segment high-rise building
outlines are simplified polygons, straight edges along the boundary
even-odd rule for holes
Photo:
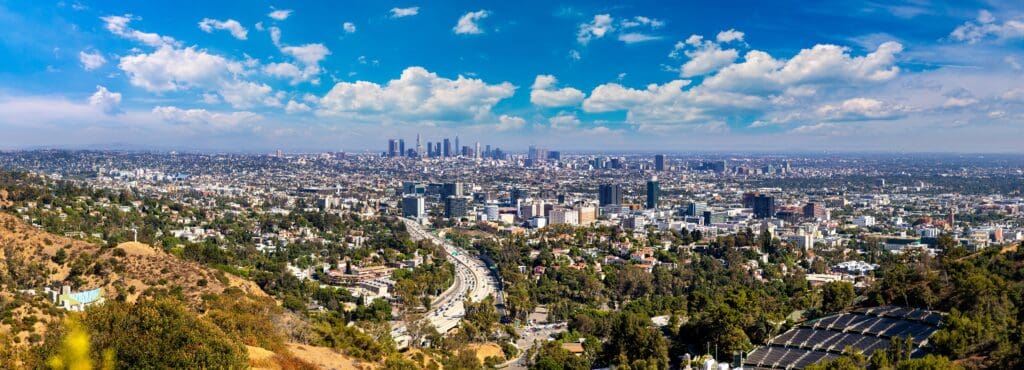
[[[561,159],[560,151],[549,151],[548,154],[548,159],[556,161],[562,160]]]
[[[704,202],[692,202],[688,204],[686,214],[690,216],[694,216],[698,217],[703,215],[703,214],[707,209],[707,204]]]
[[[520,188],[514,188],[510,190],[510,205],[514,207],[518,207],[518,203],[520,200],[524,200],[529,197],[528,190]]]
[[[421,144],[421,141],[420,134],[417,134],[416,143],[416,157],[421,159],[424,155],[423,148]]]
[[[463,148],[461,148],[458,135],[457,136],[456,134],[454,143],[456,152],[457,152],[456,155],[457,157],[459,153],[458,152]]]
[[[454,182],[452,183],[446,183],[442,184],[440,191],[440,196],[443,200],[450,196],[463,196],[463,187],[461,182]]]
[[[473,157],[478,159],[479,158],[481,157],[480,147],[480,143],[476,141],[475,145],[475,149]]]
[[[443,141],[443,157],[451,157],[452,155],[451,148],[451,143],[450,139],[446,138]]]
[[[646,200],[646,209],[653,209],[657,208],[657,206],[660,190],[660,184],[656,176],[647,182]]]
[[[399,139],[399,147],[398,156],[402,156],[402,157],[406,156],[406,152],[404,139]]]
[[[661,172],[665,170],[665,156],[661,154],[657,154],[659,155],[655,155],[655,171]]]
[[[615,204],[617,205],[623,203],[623,195],[621,185],[617,184],[601,184],[599,187],[599,205],[603,207],[603,206]]]
[[[824,205],[820,202],[808,202],[803,208],[803,216],[807,218],[821,219],[825,219],[826,211]]]
[[[388,146],[387,157],[392,158],[396,157],[397,156],[398,146],[397,140],[393,139],[389,139],[388,142]]]
[[[761,194],[753,197],[753,213],[756,218],[770,218],[774,216],[775,212],[775,197]]]
[[[402,204],[402,209],[404,217],[416,218],[425,216],[425,202],[423,196],[412,195],[403,197]]]
[[[467,211],[468,205],[468,200],[466,197],[456,196],[450,196],[445,199],[445,218],[459,218],[465,216]]]

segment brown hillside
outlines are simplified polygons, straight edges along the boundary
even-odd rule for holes
[[[227,287],[235,286],[250,294],[267,296],[260,288],[251,282],[171,255],[160,249],[139,243],[124,243],[114,248],[105,248],[89,243],[52,234],[39,230],[10,214],[0,213],[0,285],[5,285],[7,289],[41,289],[45,286],[57,286],[67,282],[75,291],[103,287],[108,300],[120,297],[132,302],[148,290],[180,290],[189,304],[195,307],[199,305],[203,295],[223,292]],[[61,264],[55,257],[62,248],[67,256]]]

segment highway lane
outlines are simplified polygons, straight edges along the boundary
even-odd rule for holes
[[[487,268],[484,262],[456,246],[442,237],[424,230],[420,224],[408,219],[403,219],[411,236],[414,241],[427,239],[444,248],[446,252],[446,257],[455,267],[455,281],[447,290],[434,299],[426,318],[440,333],[445,333],[458,326],[465,314],[464,300],[468,297],[476,302],[496,293],[498,284]],[[393,325],[392,336],[397,340],[406,334],[404,322]]]

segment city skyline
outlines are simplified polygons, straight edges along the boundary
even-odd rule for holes
[[[508,152],[525,152],[530,145],[566,152],[929,152],[1022,153],[1024,130],[1024,10],[1017,2],[879,3],[697,5],[638,3],[390,3],[345,5],[264,2],[181,7],[177,5],[65,1],[0,5],[0,24],[17,31],[0,35],[0,131],[0,150],[47,148],[252,152],[379,151],[389,138],[409,139],[423,133],[424,145],[462,134],[464,141],[454,149],[488,144]]]

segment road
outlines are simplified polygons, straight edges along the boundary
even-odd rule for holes
[[[482,260],[454,246],[451,242],[425,230],[417,223],[408,219],[404,219],[410,236],[415,241],[426,239],[445,248],[447,260],[455,266],[455,280],[451,286],[432,301],[431,307],[425,318],[436,327],[439,332],[445,333],[458,326],[465,314],[464,302],[467,297],[471,298],[474,302],[482,300],[489,295],[494,295],[497,291],[497,282]],[[400,337],[407,337],[404,324],[397,324],[393,326],[392,335],[397,341],[401,341]]]
[[[525,355],[527,350],[536,344],[551,340],[556,334],[566,331],[567,326],[565,322],[537,325],[527,325],[517,328],[521,337],[514,343],[519,350],[519,354],[515,358],[511,359],[497,367],[506,370],[525,370],[527,366]]]

